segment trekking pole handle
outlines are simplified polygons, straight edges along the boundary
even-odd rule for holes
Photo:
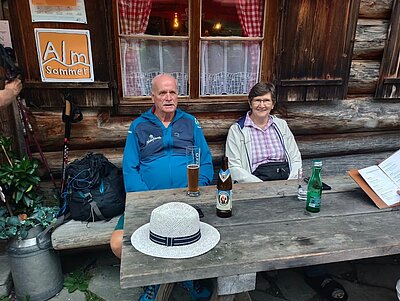
[[[71,114],[71,102],[67,99],[64,100],[66,101],[65,108],[65,114],[66,116],[70,116]]]

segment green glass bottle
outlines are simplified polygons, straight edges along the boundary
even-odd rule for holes
[[[314,160],[316,161],[313,161],[312,174],[308,182],[307,195],[306,210],[310,212],[316,213],[320,211],[321,204],[322,186],[321,173],[322,165],[322,161],[318,160]]]

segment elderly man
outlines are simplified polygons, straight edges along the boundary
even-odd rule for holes
[[[212,157],[199,123],[195,117],[177,108],[178,103],[177,80],[169,74],[160,74],[152,80],[152,99],[154,103],[153,107],[139,117],[131,124],[127,136],[123,159],[123,171],[125,190],[129,192],[187,187],[186,155],[185,148],[194,145],[199,146],[201,150],[199,186],[210,185],[213,175]],[[123,232],[123,224],[124,220],[122,215],[112,235],[110,243],[113,253],[120,259],[121,255]],[[198,282],[186,281],[181,284],[189,291],[193,299],[207,298],[211,293],[205,288],[201,288]],[[154,300],[159,286],[150,286],[145,289],[145,293],[140,297],[139,301]]]

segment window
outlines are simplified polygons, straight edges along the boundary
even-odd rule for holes
[[[150,95],[151,81],[154,76],[160,73],[172,73],[178,80],[180,95],[187,95],[188,69],[188,33],[186,24],[188,8],[187,1],[160,1],[142,0],[138,1],[130,0],[120,0],[118,3],[119,21],[120,41],[120,48],[123,94],[125,97]]]
[[[227,95],[245,95],[254,84],[260,79],[261,65],[261,56],[263,45],[264,11],[264,0],[118,0],[120,58],[123,96],[126,99],[150,95],[151,81],[154,76],[160,73],[170,73],[178,79],[179,95],[192,98]]]

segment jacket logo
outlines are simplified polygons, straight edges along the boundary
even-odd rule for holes
[[[155,137],[151,134],[150,134],[147,141],[146,140],[146,145],[148,145],[148,144],[153,142],[157,140],[161,140],[161,136]]]
[[[201,129],[201,127],[200,123],[197,119],[196,117],[195,119],[195,123],[197,127],[197,128]]]

